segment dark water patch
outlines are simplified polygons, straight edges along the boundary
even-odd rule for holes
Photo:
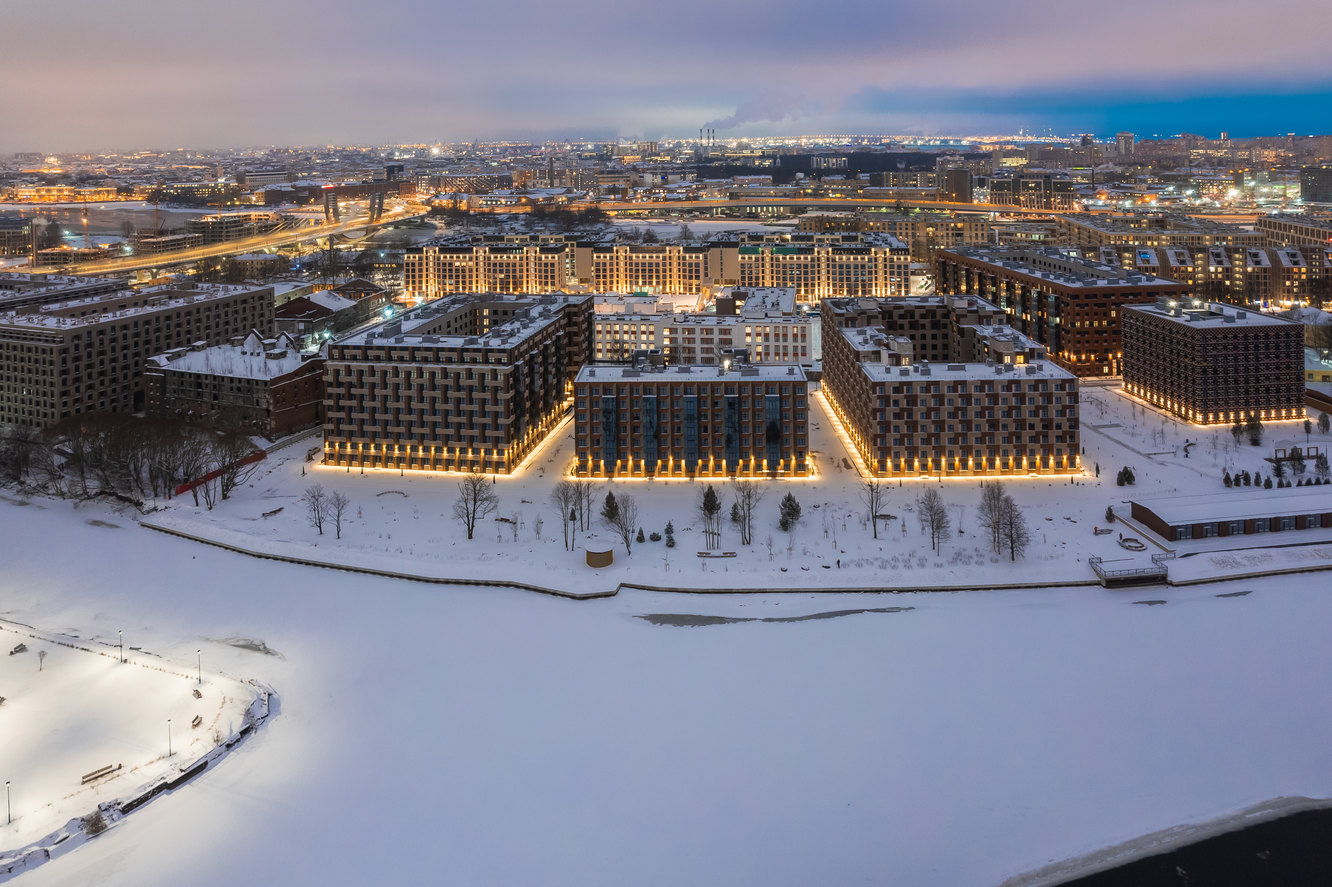
[[[1242,591],[1217,594],[1216,597],[1221,598],[1232,598],[1245,596],[1251,594],[1253,590],[1246,590]]]
[[[236,648],[279,658],[284,658],[279,652],[271,648],[262,640],[240,637],[231,637],[229,638],[207,638],[212,642],[228,645]]]
[[[863,608],[832,611],[789,617],[730,617],[695,614],[637,614],[637,618],[643,619],[655,625],[682,627],[754,622],[777,623],[800,622],[835,618],[866,613],[894,613],[915,610],[913,606],[905,607]]]
[[[90,519],[84,522],[92,527],[111,528],[120,528],[120,525],[96,519]]]
[[[1136,605],[1154,606],[1159,605],[1164,605],[1168,602],[1165,600],[1141,600],[1131,602]]]
[[[1321,809],[1302,812],[1213,837],[1161,854],[1140,859],[1112,869],[1061,883],[1059,887],[1263,887],[1324,887],[1332,883],[1332,810]]]

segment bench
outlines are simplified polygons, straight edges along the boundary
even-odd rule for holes
[[[200,715],[196,715],[193,719],[191,723],[191,728],[198,728],[202,723],[202,718]]]
[[[122,768],[122,764],[107,765],[83,775],[81,780],[81,784],[86,785],[118,771]]]
[[[267,518],[275,516],[283,511],[283,507],[278,507],[276,509],[262,513],[262,518]]]

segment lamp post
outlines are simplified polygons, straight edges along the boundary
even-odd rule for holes
[[[122,664],[124,662],[123,645],[123,630],[118,630],[119,644],[119,660]]]
[[[11,782],[7,779],[5,783],[6,791],[7,824],[12,824],[11,786]]]
[[[168,734],[168,757],[172,756],[172,747],[171,724],[171,719],[167,718]]]
[[[198,672],[198,684],[202,684],[201,661],[201,649],[196,651],[197,656]]]

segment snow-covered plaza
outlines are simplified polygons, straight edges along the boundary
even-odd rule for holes
[[[566,548],[547,494],[569,452],[567,428],[534,455],[526,473],[497,481],[503,524],[487,520],[469,543],[451,512],[456,477],[332,471],[305,462],[304,443],[277,450],[245,488],[209,513],[183,496],[150,518],[265,553],[426,575],[519,581],[585,593],[632,585],[749,589],[752,594],[673,594],[626,588],[613,597],[575,601],[504,588],[429,584],[255,558],[135,526],[134,513],[4,492],[0,624],[97,641],[108,677],[117,670],[115,631],[162,658],[192,706],[189,676],[201,649],[206,680],[257,681],[281,694],[281,713],[216,767],[69,854],[21,876],[24,884],[397,883],[435,881],[475,884],[990,884],[1171,826],[1211,821],[1277,797],[1332,797],[1325,635],[1332,609],[1324,573],[1308,572],[1189,586],[1106,591],[1093,581],[1087,557],[1127,558],[1116,537],[1091,532],[1130,495],[1219,491],[1224,470],[1268,470],[1260,455],[1282,438],[1305,440],[1297,423],[1269,427],[1265,447],[1235,446],[1227,430],[1184,427],[1105,388],[1083,389],[1084,478],[1005,480],[1034,530],[1026,558],[996,557],[976,524],[977,481],[913,480],[892,488],[885,510],[897,515],[872,538],[851,460],[825,417],[815,414],[816,479],[772,485],[751,547],[724,521],[722,547],[736,558],[699,558],[695,482],[615,482],[614,491],[635,497],[647,532],[673,522],[679,544],[616,545],[616,565],[596,572]],[[111,750],[140,742],[143,758],[165,752],[167,710],[143,713],[162,734],[92,742],[83,768],[61,741],[10,756],[21,694],[38,693],[35,651],[0,662],[0,696],[0,765],[16,788],[41,772],[79,773],[132,755]],[[1203,539],[1175,561],[1203,579],[1267,556],[1266,567],[1315,566],[1332,544],[1312,531],[1299,548],[1211,552]],[[305,522],[299,497],[311,482],[344,492],[353,504],[340,541]],[[907,507],[928,483],[942,491],[955,527],[936,555]],[[984,592],[843,594],[802,589],[1010,586]],[[777,499],[789,488],[805,509],[792,537],[776,529]],[[1131,463],[1136,486],[1115,487],[1115,472]],[[92,672],[69,670],[68,686],[91,684]],[[6,825],[0,851],[27,839]]]

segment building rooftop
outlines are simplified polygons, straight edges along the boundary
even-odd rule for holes
[[[290,373],[298,369],[312,357],[321,355],[302,354],[292,338],[284,333],[272,339],[265,339],[255,330],[241,340],[213,347],[203,347],[202,342],[188,348],[178,348],[149,358],[147,364],[172,371],[233,378],[268,380]]]
[[[615,382],[636,379],[669,380],[684,379],[701,380],[724,379],[740,382],[747,381],[806,381],[807,377],[803,368],[797,364],[761,364],[733,363],[728,368],[725,364],[717,365],[631,366],[615,365],[589,365],[582,368],[575,379],[576,383],[603,381]]]
[[[125,290],[46,304],[25,306],[16,313],[0,314],[0,328],[71,329],[148,314],[222,297],[265,290],[271,293],[271,288],[259,286],[203,284],[189,290],[171,284],[139,290]],[[119,304],[126,306],[109,310],[100,306],[112,306]],[[129,301],[137,304],[125,305]]]
[[[939,251],[944,255],[952,254],[1069,288],[1085,288],[1158,286],[1183,289],[1185,284],[1117,266],[1106,264],[1081,257],[1074,248],[1046,247],[957,247]]]
[[[1249,327],[1266,326],[1297,325],[1292,321],[1275,315],[1262,313],[1231,305],[1210,302],[1206,303],[1185,299],[1159,300],[1156,304],[1125,306],[1125,310],[1165,319],[1191,327],[1212,328],[1231,325]]]
[[[898,366],[863,362],[860,366],[872,381],[883,382],[952,381],[1016,381],[1039,380],[1076,381],[1076,376],[1047,360],[1040,360],[1029,363],[1019,364],[985,363],[935,363],[922,361],[906,366]]]
[[[568,305],[591,300],[591,295],[549,295],[525,296],[490,294],[480,295],[464,294],[432,300],[395,317],[359,329],[335,341],[337,345],[361,346],[387,344],[410,344],[416,347],[451,348],[505,348],[533,334],[552,323],[563,322],[563,309]],[[440,333],[459,313],[497,307],[514,309],[514,316],[478,335],[449,335]]]
[[[1236,520],[1257,517],[1273,517],[1332,512],[1332,486],[1321,485],[1280,489],[1253,489],[1187,496],[1170,496],[1129,500],[1134,504],[1148,508],[1167,524],[1178,525]]]

